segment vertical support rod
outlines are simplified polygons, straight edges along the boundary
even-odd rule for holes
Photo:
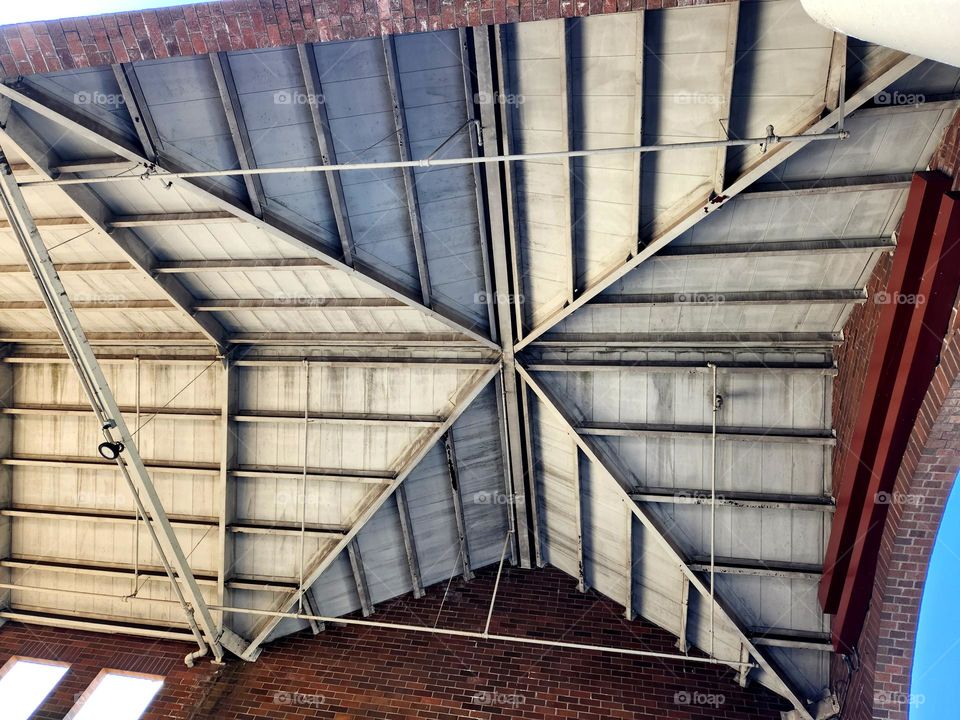
[[[577,543],[578,591],[585,592],[587,588],[585,579],[583,537],[581,477],[580,468],[581,453],[578,445],[574,442],[574,461],[573,465],[574,495],[574,518]]]
[[[634,534],[633,529],[634,519],[634,515],[631,509],[624,504],[624,508],[626,513],[625,546],[626,573],[625,578],[626,584],[626,588],[624,600],[624,616],[628,621],[632,621],[635,617],[633,599],[634,601],[633,587],[634,589],[634,557],[633,548]]]
[[[511,536],[513,532],[512,528],[509,528],[505,537],[501,554],[498,566],[498,570],[493,591],[484,629],[484,635],[488,635],[491,622],[499,587],[504,561]]]
[[[444,446],[449,475],[452,498],[458,534],[460,550],[460,556],[462,563],[462,575],[464,580],[469,582],[473,577],[469,552],[469,546],[466,529],[459,479],[459,473],[455,447],[451,431],[447,432],[443,437]]]
[[[717,445],[717,415],[720,408],[720,398],[717,391],[717,366],[713,364],[708,364],[712,371],[712,386],[711,407],[712,411],[711,430],[711,492],[710,515],[710,599],[711,605],[710,628],[710,654],[714,657],[715,617],[715,528],[716,506],[716,467]]]
[[[306,486],[306,480],[308,464],[308,447],[310,367],[309,360],[303,359],[304,373],[304,404],[303,427],[303,464],[300,485],[300,497],[301,503],[300,510],[299,563],[299,588],[304,589],[305,543]],[[298,602],[299,612],[303,611],[304,593],[303,589],[299,596]]]

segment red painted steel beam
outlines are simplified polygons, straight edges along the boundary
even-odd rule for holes
[[[902,353],[894,352],[891,364],[899,358],[896,382],[892,390],[889,408],[877,444],[876,454],[868,480],[867,502],[859,518],[857,541],[851,549],[840,605],[832,626],[834,646],[842,650],[852,649],[860,635],[870,599],[884,525],[892,503],[908,502],[912,499],[892,496],[900,465],[921,406],[939,361],[939,356],[960,286],[960,195],[950,193],[942,199],[918,293],[906,335],[896,339],[903,349]]]
[[[909,351],[902,343],[910,324],[911,315],[916,306],[890,301],[880,308],[874,343],[861,396],[862,400],[849,444],[837,450],[843,453],[837,491],[837,507],[824,563],[824,571],[819,590],[820,603],[825,613],[835,614],[839,609],[852,551],[857,542],[860,517],[867,506],[871,472],[898,373],[898,359]],[[914,174],[903,217],[885,297],[896,299],[918,294],[942,198],[950,186],[950,179],[941,173],[927,172]]]

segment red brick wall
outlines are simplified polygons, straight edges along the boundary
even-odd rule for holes
[[[9,624],[0,630],[0,664],[12,653],[68,661],[73,667],[38,717],[59,719],[103,666],[167,675],[166,683],[146,718],[249,720],[256,718],[318,717],[335,719],[422,718],[433,720],[506,717],[605,720],[612,718],[695,720],[708,718],[780,720],[779,710],[790,707],[760,687],[740,689],[730,668],[682,662],[428,635],[363,627],[331,627],[316,637],[303,633],[268,645],[255,664],[232,661],[220,668],[203,661],[190,671],[180,662],[189,646]],[[673,636],[641,621],[625,622],[621,607],[593,593],[577,593],[574,580],[554,569],[529,571],[505,570],[490,632],[675,653]],[[441,626],[475,630],[482,629],[492,591],[494,574],[488,570],[469,583],[455,582],[443,606]],[[444,587],[433,587],[421,601],[404,597],[378,607],[376,620],[433,625],[444,596]]]
[[[59,629],[8,623],[0,629],[0,667],[13,655],[61,661],[70,664],[70,669],[33,716],[31,720],[53,720],[62,718],[103,668],[107,668],[160,675],[167,677],[162,691],[154,700],[149,713],[151,718],[185,718],[199,693],[199,685],[211,672],[211,664],[197,665],[191,672],[183,663],[184,654],[196,648],[187,644]]]
[[[0,67],[5,77],[149,59],[204,54],[209,52],[284,46],[298,43],[360,38],[396,33],[407,33],[460,27],[690,5],[702,5],[731,0],[225,0],[211,3],[0,27]]]
[[[960,467],[960,344],[957,313],[958,303],[933,381],[927,393],[900,467],[881,543],[870,606],[857,648],[859,669],[851,675],[840,657],[834,661],[833,680],[834,690],[845,699],[844,720],[906,720],[909,712],[909,682],[920,602],[930,554],[954,477]],[[852,422],[862,394],[864,373],[873,345],[879,309],[872,297],[886,286],[892,260],[889,255],[879,262],[868,285],[868,301],[854,310],[844,328],[845,341],[837,353],[839,369],[834,385],[833,414],[838,441],[834,457],[834,479],[839,477],[838,457],[852,435]],[[957,112],[929,166],[953,177],[955,190],[960,186],[960,116]]]
[[[847,695],[846,720],[906,720],[910,709],[910,677],[921,597],[930,556],[947,498],[960,465],[960,346],[955,316],[953,334],[942,355],[941,364],[929,389],[898,475],[882,540],[871,603],[858,649],[861,669],[852,676]],[[842,684],[847,672],[837,664],[834,678]]]

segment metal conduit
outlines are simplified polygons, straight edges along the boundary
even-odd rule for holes
[[[622,154],[637,154],[683,150],[729,147],[760,146],[764,153],[772,144],[795,142],[805,143],[848,139],[850,132],[845,130],[824,133],[778,136],[773,131],[773,126],[768,126],[768,135],[761,137],[727,140],[699,141],[605,148],[477,156],[454,158],[423,158],[417,160],[294,166],[288,167],[176,172],[156,172],[153,165],[145,165],[145,172],[140,175],[133,174],[90,178],[70,178],[22,182],[21,187],[52,185],[85,185],[122,182],[152,178],[163,180],[264,175],[337,172],[403,168],[416,168],[583,157]]]
[[[757,664],[747,661],[721,659],[606,646],[496,634],[487,632],[461,630],[341,617],[293,613],[226,606],[210,605],[209,609],[225,612],[322,622],[334,624],[364,626],[403,631],[474,639],[599,652],[604,653],[682,661],[713,665],[723,665],[741,668],[755,668]],[[8,583],[0,583],[0,589],[8,589],[16,591],[58,594],[71,594],[118,599],[122,597],[99,593],[67,589],[19,585]],[[177,601],[164,599],[132,598],[146,602],[173,603]]]

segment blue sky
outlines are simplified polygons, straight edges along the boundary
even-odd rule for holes
[[[958,601],[960,597],[960,491],[955,483],[944,514],[934,547],[922,599],[912,678],[910,719],[915,720],[946,720],[960,717],[960,685],[957,680],[960,663],[960,615]]]
[[[27,2],[18,2],[14,0],[3,0],[0,4],[0,24],[5,24],[63,18],[130,10],[166,7],[185,4],[187,2],[204,2],[209,0],[34,0]]]

